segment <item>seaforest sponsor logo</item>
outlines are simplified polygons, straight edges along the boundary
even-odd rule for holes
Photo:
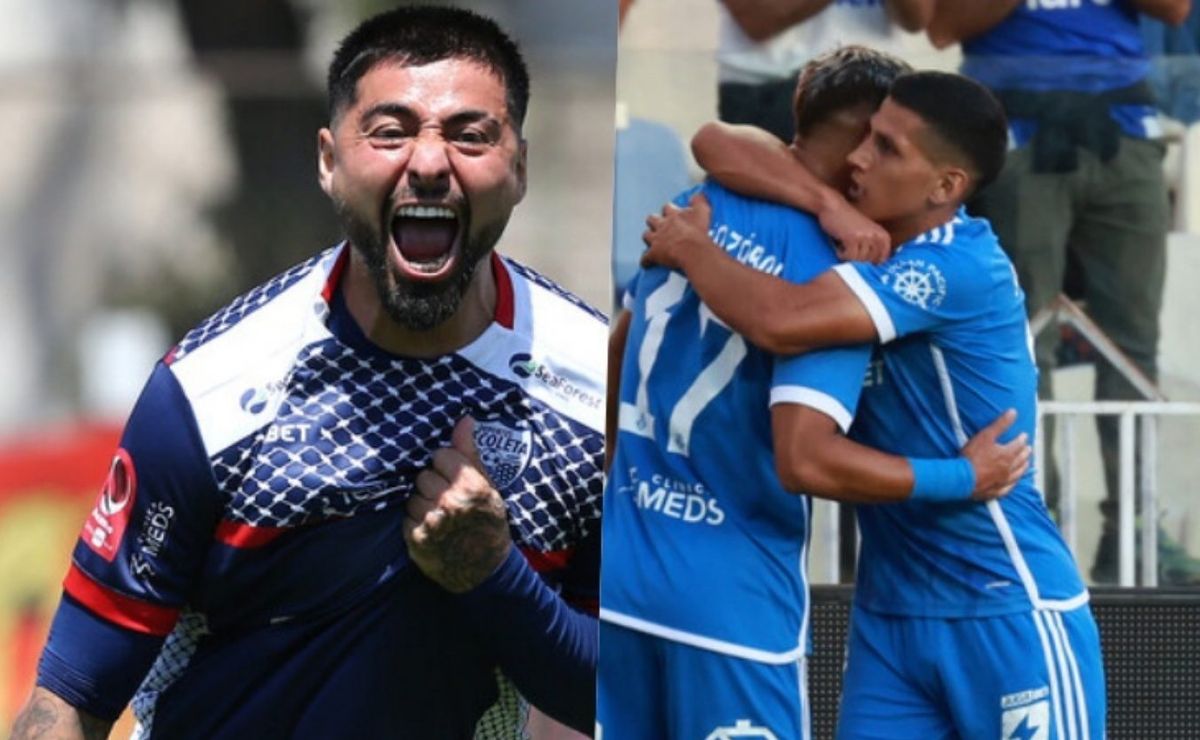
[[[602,407],[603,396],[589,391],[553,371],[549,366],[535,359],[529,353],[516,353],[509,358],[510,369],[519,377],[525,379],[535,379],[565,399],[575,401],[594,409]]]
[[[238,398],[238,403],[241,409],[250,415],[258,415],[264,411],[286,386],[286,381],[277,380],[246,389]]]
[[[533,435],[527,423],[514,420],[500,419],[476,420],[474,436],[481,460],[493,484],[499,489],[504,489],[519,478],[528,465],[532,455]]]
[[[136,471],[130,454],[121,447],[115,454],[96,505],[84,524],[81,537],[87,546],[107,561],[112,562],[120,545],[131,516],[137,491]]]
[[[1005,740],[1049,740],[1050,730],[1049,688],[1044,686],[1035,689],[1027,690],[1006,695],[1001,698],[1002,718],[1002,732],[1001,737]]]
[[[690,524],[720,525],[725,520],[725,514],[718,502],[700,482],[675,479],[657,472],[643,478],[635,466],[628,469],[628,482],[617,486],[618,494],[633,496],[635,505],[642,509],[660,514]]]

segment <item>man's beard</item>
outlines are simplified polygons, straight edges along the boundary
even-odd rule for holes
[[[351,244],[363,258],[384,310],[392,320],[411,331],[429,331],[446,322],[457,312],[481,258],[491,251],[503,230],[505,223],[486,230],[473,240],[470,236],[470,216],[468,208],[461,217],[462,244],[453,273],[437,282],[413,282],[391,274],[388,267],[387,255],[390,232],[381,230],[357,214],[342,199],[334,198],[334,205]]]

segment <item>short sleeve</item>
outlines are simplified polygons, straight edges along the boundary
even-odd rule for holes
[[[805,405],[821,412],[834,419],[844,433],[848,431],[854,417],[872,355],[872,344],[829,348],[795,356],[776,358],[769,404],[792,403]]]
[[[156,657],[164,637],[171,632],[199,573],[215,528],[219,506],[214,483],[190,407],[171,371],[161,363],[151,376],[128,421],[96,503],[84,523],[63,587],[64,591],[38,668],[38,683],[81,710],[109,720],[116,719]]]
[[[96,503],[84,523],[63,589],[86,609],[118,627],[147,634],[164,636],[173,628],[181,607],[191,592],[212,539],[221,510],[215,484],[190,406],[172,372],[161,363],[151,376],[128,421]]]
[[[907,245],[883,265],[850,262],[833,268],[865,306],[874,322],[881,344],[914,333],[933,331],[941,327],[967,320],[987,309],[987,300],[981,300],[993,287],[990,272],[974,258],[969,245],[959,244],[920,243]]]

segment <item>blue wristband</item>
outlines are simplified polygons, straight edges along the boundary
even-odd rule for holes
[[[962,501],[970,498],[975,489],[975,473],[970,461],[963,457],[950,459],[908,458],[913,472],[913,486],[910,496],[911,500],[930,501]]]

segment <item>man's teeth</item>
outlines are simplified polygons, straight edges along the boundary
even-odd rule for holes
[[[400,207],[397,211],[397,216],[408,218],[433,219],[455,219],[455,212],[447,207],[433,206],[409,205]]]

